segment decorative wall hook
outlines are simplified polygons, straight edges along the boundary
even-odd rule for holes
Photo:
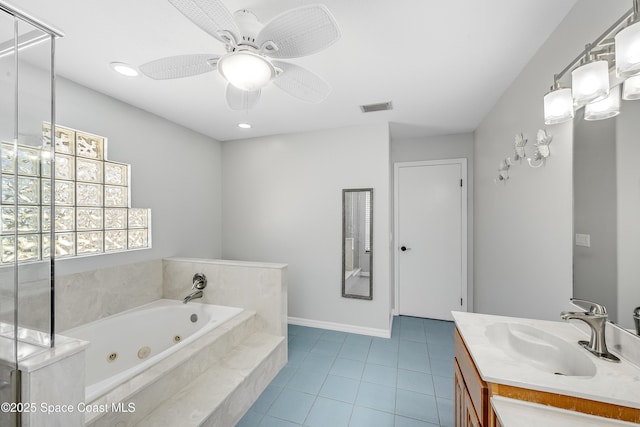
[[[520,162],[526,157],[525,147],[528,141],[522,133],[515,135],[515,139],[514,146],[515,151],[514,160]]]
[[[506,182],[509,178],[509,176],[508,172],[511,165],[511,159],[507,156],[500,164],[498,170],[498,176],[494,181],[495,183],[502,182],[506,184]]]
[[[538,168],[546,164],[546,160],[550,155],[550,150],[549,146],[552,140],[552,136],[548,135],[545,130],[540,129],[537,133],[537,140],[534,145],[535,149],[534,153],[532,157],[527,158],[529,165],[534,168]]]
[[[523,133],[516,134],[514,141],[514,158],[508,157],[501,161],[498,170],[498,176],[493,180],[496,184],[500,182],[506,183],[509,178],[509,168],[513,165],[518,163],[521,164],[523,159],[526,159],[530,167],[534,168],[538,168],[545,165],[547,159],[550,155],[550,144],[553,136],[547,134],[546,130],[540,129],[537,132],[533,153],[531,156],[527,156],[526,148],[528,140]]]

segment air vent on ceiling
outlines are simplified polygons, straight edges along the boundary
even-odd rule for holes
[[[393,108],[392,106],[392,102],[390,101],[388,102],[381,103],[375,104],[361,105],[360,108],[363,113],[365,113],[379,111],[391,110]]]

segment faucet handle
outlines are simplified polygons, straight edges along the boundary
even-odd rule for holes
[[[195,273],[193,277],[193,281],[192,290],[195,289],[201,290],[205,288],[207,284],[207,280],[206,276],[202,273]]]
[[[592,314],[597,315],[606,315],[607,313],[605,306],[591,301],[574,298],[570,298],[571,303],[576,306],[582,309],[587,311]]]

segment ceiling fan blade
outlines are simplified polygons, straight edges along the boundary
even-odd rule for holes
[[[265,49],[265,54],[275,58],[291,58],[309,55],[327,48],[341,37],[341,32],[334,17],[324,5],[308,5],[289,10],[275,17],[264,26],[256,38],[259,46],[268,41],[274,42],[278,49],[270,49],[268,45]]]
[[[203,30],[218,40],[226,44],[228,41],[222,32],[230,32],[235,38],[235,42],[240,41],[240,31],[231,13],[220,0],[169,0],[169,2],[181,12],[186,17]]]
[[[244,91],[228,83],[226,91],[226,99],[228,104],[231,109],[236,110],[247,110],[252,108],[256,104],[259,99],[261,94],[261,90],[251,91]]]
[[[302,67],[288,63],[274,60],[272,64],[283,71],[274,79],[273,84],[289,94],[301,100],[312,103],[319,103],[326,99],[331,91],[331,87],[324,79],[312,72]]]
[[[221,56],[214,54],[193,54],[191,55],[184,55],[161,58],[144,64],[139,67],[140,71],[147,76],[153,79],[159,80],[180,78],[193,76],[215,70],[217,61]]]

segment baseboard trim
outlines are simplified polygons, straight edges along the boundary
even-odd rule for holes
[[[391,330],[380,329],[332,322],[292,317],[288,317],[288,323],[294,325],[318,328],[323,329],[372,336],[386,338],[391,338]]]

